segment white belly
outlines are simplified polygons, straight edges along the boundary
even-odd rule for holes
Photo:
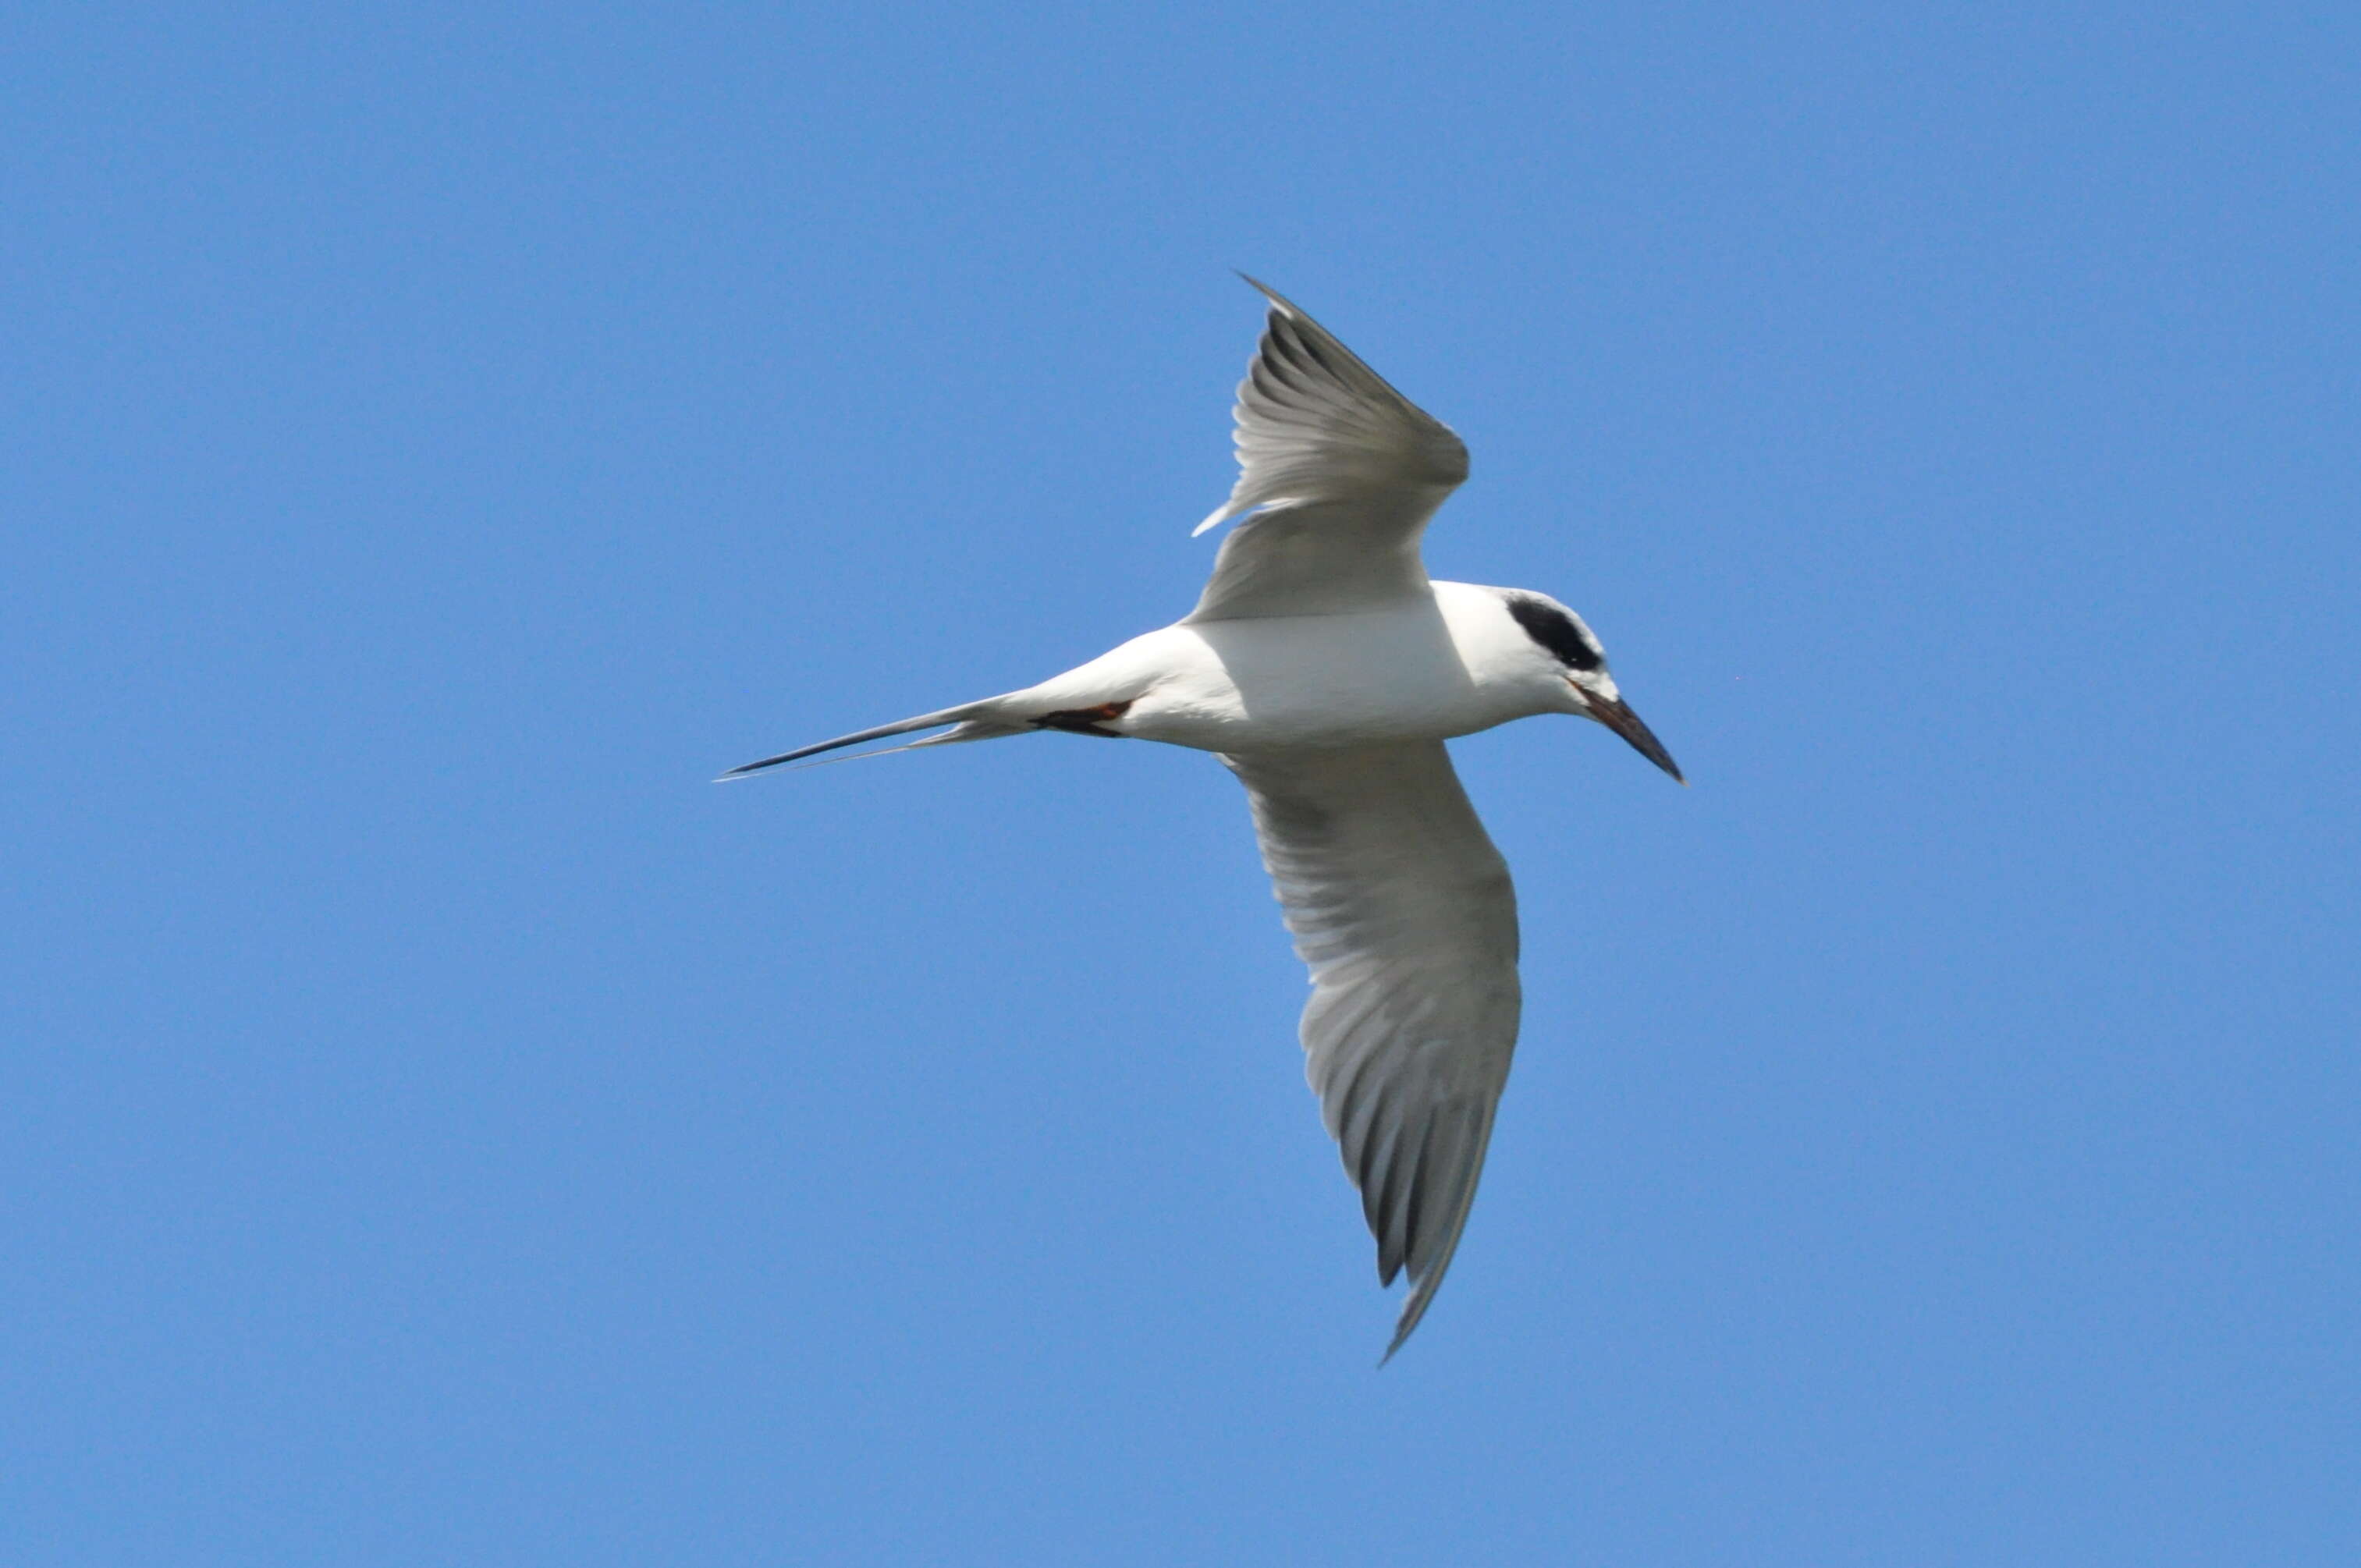
[[[1121,734],[1211,751],[1232,752],[1439,739],[1466,734],[1521,716],[1525,709],[1503,705],[1503,692],[1487,691],[1471,673],[1437,608],[1430,601],[1406,609],[1367,614],[1219,621],[1175,626],[1140,640],[1161,670],[1112,729]]]

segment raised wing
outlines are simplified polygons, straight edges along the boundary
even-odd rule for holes
[[[1228,500],[1200,525],[1199,533],[1240,514],[1253,514],[1224,540],[1211,580],[1191,620],[1345,612],[1379,607],[1424,591],[1427,582],[1418,543],[1425,523],[1468,472],[1466,448],[1454,433],[1410,402],[1311,318],[1261,283],[1246,279],[1272,302],[1265,332],[1237,395],[1235,441],[1242,472]]]
[[[1309,1076],[1378,1244],[1381,1283],[1406,1268],[1411,1287],[1387,1356],[1414,1330],[1448,1268],[1473,1201],[1519,1025],[1518,929],[1510,874],[1470,806],[1440,741],[1224,758],[1247,787],[1263,856],[1314,991],[1300,1025]]]

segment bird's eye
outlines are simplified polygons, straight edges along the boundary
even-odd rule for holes
[[[1569,668],[1587,673],[1600,670],[1604,664],[1603,653],[1587,632],[1565,613],[1545,600],[1520,596],[1508,598],[1509,611],[1530,638]]]

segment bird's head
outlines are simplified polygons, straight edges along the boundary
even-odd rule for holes
[[[1669,752],[1620,696],[1598,639],[1574,611],[1546,596],[1517,589],[1501,594],[1508,614],[1532,647],[1529,655],[1532,673],[1557,700],[1551,706],[1602,723],[1678,782],[1686,782]]]

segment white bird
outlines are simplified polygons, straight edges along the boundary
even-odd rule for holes
[[[1456,778],[1443,741],[1532,715],[1566,714],[1599,721],[1678,781],[1675,761],[1620,696],[1598,640],[1572,610],[1539,592],[1429,580],[1419,550],[1424,525],[1469,471],[1457,434],[1413,405],[1301,310],[1250,277],[1271,310],[1234,410],[1240,475],[1229,498],[1196,532],[1240,516],[1191,614],[1039,685],[863,730],[731,769],[728,780],[862,742],[950,725],[950,729],[893,751],[1049,730],[1164,742],[1214,752],[1246,785],[1264,861],[1313,990],[1300,1024],[1309,1078],[1375,1235],[1381,1285],[1407,1269],[1410,1288],[1386,1357],[1415,1329],[1446,1272],[1467,1220],[1519,1030],[1518,928],[1510,877]]]

